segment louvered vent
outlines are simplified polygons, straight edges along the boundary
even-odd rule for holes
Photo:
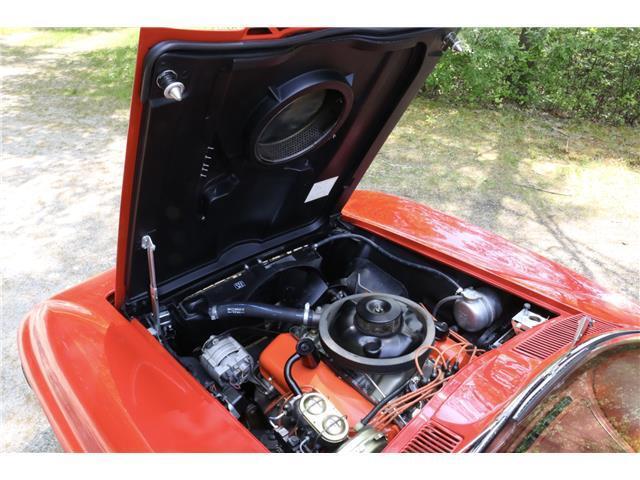
[[[401,451],[405,453],[452,453],[462,441],[462,437],[439,424],[433,421],[428,421],[419,431],[407,444]]]
[[[515,346],[514,351],[527,356],[543,360],[571,344],[575,336],[579,320],[585,315],[579,314],[559,321],[549,327],[535,327],[542,328],[516,347]],[[593,318],[593,323],[589,325],[582,338],[600,334],[620,328],[615,325]]]

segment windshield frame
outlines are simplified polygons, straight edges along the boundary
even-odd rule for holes
[[[640,329],[632,330],[617,330],[594,337],[564,353],[539,375],[505,407],[500,415],[481,433],[464,448],[463,452],[490,452],[497,451],[504,441],[510,438],[514,427],[521,423],[533,409],[537,406],[572,373],[597,356],[609,350],[625,345],[635,343],[640,344]]]

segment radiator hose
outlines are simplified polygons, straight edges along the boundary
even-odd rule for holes
[[[304,309],[276,306],[263,303],[251,302],[243,302],[239,303],[231,303],[215,305],[210,308],[209,313],[212,320],[218,320],[236,318],[257,319],[286,322],[295,325],[301,325],[309,327],[314,327],[319,324],[320,314],[316,312],[311,311],[309,303],[305,305]]]

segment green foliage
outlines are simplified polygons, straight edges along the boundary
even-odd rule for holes
[[[94,85],[94,89],[85,89],[84,95],[111,96],[121,101],[130,102],[132,85],[134,75],[137,46],[130,45],[93,50],[80,56],[80,60],[85,67],[83,86]]]
[[[476,28],[461,30],[459,36],[473,52],[458,54],[447,52],[425,84],[424,93],[431,97],[439,97],[450,102],[486,106],[498,106],[508,101],[523,107],[537,108],[562,116],[578,116],[615,124],[637,125],[640,121],[640,28]]]

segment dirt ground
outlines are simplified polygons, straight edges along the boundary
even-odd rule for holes
[[[23,379],[17,355],[16,331],[21,318],[34,304],[114,265],[120,188],[128,115],[127,101],[122,99],[120,77],[93,77],[82,73],[101,69],[101,56],[86,56],[87,52],[102,52],[120,32],[101,31],[50,46],[34,44],[31,32],[11,32],[1,36],[2,192],[2,266],[0,451],[57,451],[61,450],[40,408]],[[490,112],[457,109],[417,99],[388,142],[364,180],[363,187],[387,191],[409,197],[471,221],[560,262],[635,300],[639,298],[640,260],[640,174],[637,169],[640,153],[637,132],[556,121],[542,116],[507,110]],[[111,82],[107,94],[85,93],[92,81]]]

